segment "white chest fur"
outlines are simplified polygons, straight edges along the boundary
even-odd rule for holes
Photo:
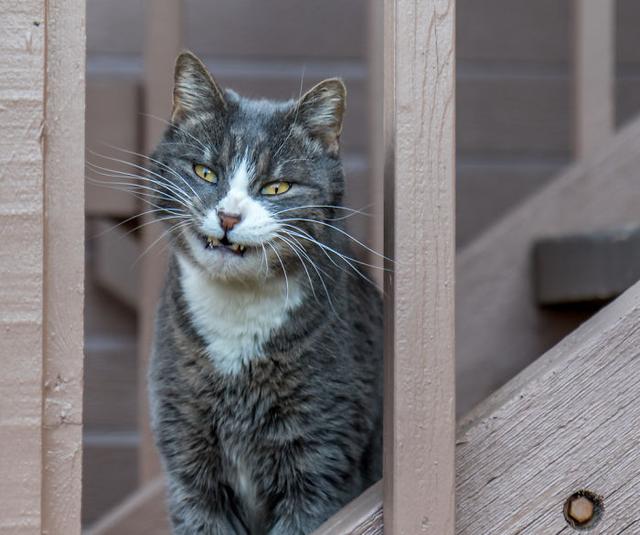
[[[289,312],[297,307],[302,301],[302,290],[300,285],[290,277],[288,284],[288,297],[286,282],[276,277],[257,283],[231,283],[227,281],[216,281],[204,275],[184,258],[179,258],[181,274],[181,282],[187,304],[197,330],[206,342],[210,357],[222,373],[234,374],[240,371],[243,365],[253,359],[262,357],[264,344],[275,330],[283,325]]]

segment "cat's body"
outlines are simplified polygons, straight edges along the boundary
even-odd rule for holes
[[[162,177],[157,201],[168,214],[187,209],[187,198],[199,197],[184,224],[171,232],[172,252],[168,276],[158,311],[150,380],[153,425],[168,480],[170,514],[175,534],[232,535],[306,535],[381,476],[382,386],[382,321],[380,297],[372,286],[358,274],[359,265],[331,253],[350,254],[340,223],[343,182],[337,151],[339,123],[329,123],[326,87],[294,104],[255,103],[218,90],[192,55],[182,55],[178,62],[173,126],[154,155],[156,177]],[[181,172],[181,161],[217,164],[215,182],[208,184],[210,175],[197,168],[202,184]],[[195,95],[208,100],[201,121]]]

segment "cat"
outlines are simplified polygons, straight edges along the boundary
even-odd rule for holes
[[[170,519],[175,535],[307,535],[382,476],[382,305],[380,296],[349,249],[343,221],[352,211],[342,207],[344,178],[339,149],[346,90],[339,79],[324,80],[298,99],[282,102],[247,99],[219,86],[197,56],[185,51],[176,61],[172,119],[150,160],[149,189],[169,237],[171,253],[167,277],[158,308],[149,378],[152,424],[167,480]]]

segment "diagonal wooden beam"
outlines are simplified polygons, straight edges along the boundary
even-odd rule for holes
[[[482,404],[459,424],[457,436],[457,511],[456,534],[502,535],[508,533],[571,533],[563,514],[563,504],[575,491],[588,490],[603,498],[605,511],[596,533],[636,533],[630,526],[640,523],[638,508],[640,425],[640,298],[640,282],[560,343]]]
[[[354,500],[321,526],[313,535],[383,535],[383,513],[382,509],[383,493],[383,482],[381,481],[371,487],[360,496]]]
[[[541,191],[530,198],[459,253],[457,258],[456,305],[457,346],[456,361],[457,407],[459,414],[463,414],[520,371],[577,326],[584,318],[541,309],[536,305],[531,276],[531,245],[539,236],[554,236],[618,226],[639,220],[640,192],[637,173],[640,168],[640,120],[635,120],[590,158],[572,166]]]

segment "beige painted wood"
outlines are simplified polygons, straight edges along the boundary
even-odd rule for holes
[[[605,514],[601,522],[590,534],[637,534],[640,521],[637,490],[640,483],[638,451],[640,412],[637,401],[640,395],[640,285],[637,284],[542,357],[484,403],[461,423],[457,435],[457,534],[462,535],[544,534],[573,533],[564,520],[562,510],[564,501],[575,491],[586,489],[604,497]]]
[[[0,5],[0,72],[0,227],[2,246],[0,250],[0,300],[2,312],[0,316],[0,354],[3,372],[0,378],[0,475],[0,532],[18,535],[40,533],[42,528],[43,461],[42,456],[42,407],[44,303],[43,291],[44,219],[44,157],[42,141],[45,115],[44,91],[45,87],[45,6],[43,0],[26,0],[19,3],[8,0],[1,0]]]
[[[44,230],[44,316],[43,417],[42,446],[43,450],[42,533],[73,535],[80,533],[81,507],[83,348],[84,250],[84,167],[85,81],[85,0],[47,0],[46,5],[46,116],[43,130],[45,163],[44,184],[45,221]]]
[[[614,83],[615,57],[615,0],[573,0],[574,38],[574,149],[577,158],[582,158],[596,150],[611,137],[614,127],[615,110]]]
[[[360,496],[345,507],[314,532],[313,535],[383,535],[383,514],[382,510],[383,490],[383,482],[381,481],[371,487]]]
[[[386,0],[385,5],[385,56],[384,60],[385,134],[385,218],[387,255],[395,259],[393,279],[386,281],[385,330],[386,355],[384,501],[385,534],[412,535],[419,533],[442,535],[452,534],[454,527],[454,271],[455,44],[454,39],[455,2],[442,0]]]
[[[595,154],[570,168],[460,252],[457,259],[457,285],[456,322],[458,331],[456,369],[459,414],[463,414],[516,374],[577,326],[577,320],[569,314],[538,309],[532,292],[530,248],[534,238],[616,226],[637,221],[640,196],[637,177],[640,166],[640,121],[636,121],[617,134]]]
[[[26,0],[22,2],[0,1],[0,64],[3,75],[0,86],[0,224],[3,245],[0,251],[0,302],[2,306],[0,348],[3,370],[0,382],[0,474],[0,532],[13,534],[80,533],[83,251],[84,22],[84,1]]]
[[[161,236],[163,230],[161,226],[155,223],[144,226],[142,233],[142,251],[144,255],[141,262],[141,294],[139,322],[140,327],[139,340],[140,345],[139,362],[139,410],[141,441],[139,463],[141,481],[149,481],[160,472],[160,463],[150,428],[147,392],[147,372],[156,306],[164,278],[166,266],[166,254]],[[182,46],[182,0],[146,0],[146,19],[147,23],[145,39],[144,107],[145,113],[167,120],[171,112],[174,62]],[[145,115],[145,151],[150,154],[166,126],[165,122]]]

